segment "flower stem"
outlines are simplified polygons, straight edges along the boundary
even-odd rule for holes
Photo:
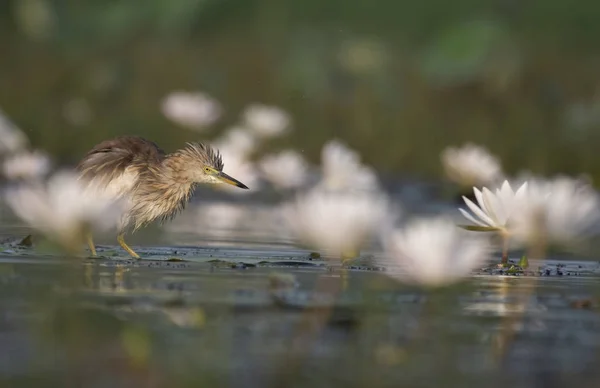
[[[502,264],[506,264],[508,261],[508,254],[509,242],[509,238],[508,234],[504,233],[502,235],[503,244],[502,251]]]
[[[502,320],[500,330],[494,347],[495,355],[499,361],[504,361],[509,354],[510,346],[515,342],[518,323],[522,323],[528,310],[528,304],[532,295],[535,291],[538,280],[537,276],[528,276],[518,285],[522,288],[516,293],[517,297],[515,304],[522,307],[518,313],[508,315]],[[545,259],[547,253],[548,245],[545,236],[540,236],[531,243],[527,251],[527,257],[539,259]]]

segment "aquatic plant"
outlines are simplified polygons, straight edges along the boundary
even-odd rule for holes
[[[466,232],[457,227],[452,220],[444,217],[435,218],[418,218],[411,221],[403,228],[390,231],[383,241],[386,255],[401,265],[404,270],[401,274],[391,274],[403,282],[418,284],[430,287],[445,286],[461,280],[475,269],[484,265],[489,258],[490,245],[488,239],[479,234],[475,235]]]
[[[567,177],[559,177],[551,180],[536,179],[529,182],[526,195],[517,202],[513,218],[511,222],[511,230],[516,239],[529,245],[535,245],[540,243],[571,244],[576,243],[598,231],[600,224],[600,199],[597,192],[589,185],[579,180]]]
[[[7,152],[16,152],[20,150],[25,148],[29,143],[28,139],[22,131],[15,124],[11,122],[9,118],[0,110],[0,153]]]
[[[280,136],[290,130],[291,120],[290,116],[283,110],[277,107],[260,104],[250,104],[244,111],[242,116],[244,125],[250,130],[258,136],[265,138]]]
[[[237,126],[231,128],[226,131],[219,137],[212,142],[217,149],[227,149],[235,152],[240,157],[247,158],[254,152],[259,144],[259,142],[253,134],[244,127]]]
[[[295,200],[283,206],[282,215],[289,232],[305,244],[316,249],[324,250],[336,256],[356,253],[385,225],[389,224],[388,220],[393,214],[388,198],[380,192],[347,192],[331,191],[320,188],[315,188],[305,193],[298,195]]]
[[[169,94],[162,100],[161,109],[164,116],[175,123],[187,128],[197,130],[203,130],[218,120],[222,113],[222,109],[219,103],[207,94],[200,92],[193,93],[180,91],[176,91]]]
[[[527,182],[521,185],[515,193],[508,181],[504,181],[501,187],[494,193],[484,186],[481,191],[474,186],[473,190],[478,204],[463,196],[464,201],[468,207],[474,214],[472,215],[460,207],[459,210],[465,218],[479,226],[476,230],[489,231],[497,231],[503,233],[508,233],[508,229],[507,224],[515,209],[525,197],[527,188]]]
[[[73,252],[79,251],[86,235],[91,230],[107,230],[115,225],[121,214],[122,208],[121,204],[93,192],[85,190],[78,180],[76,174],[64,171],[56,173],[49,178],[47,182],[32,182],[16,184],[7,187],[4,192],[4,199],[7,204],[18,217],[28,225],[36,229],[68,251]]]
[[[27,151],[13,154],[8,156],[3,162],[2,167],[3,175],[10,180],[21,180],[38,179],[44,177],[49,171],[51,166],[50,161],[47,155],[39,151],[35,151],[31,152]]]
[[[503,174],[500,161],[485,148],[471,143],[468,143],[459,148],[455,147],[446,148],[441,155],[442,164],[447,177],[456,183],[464,187],[475,186],[479,186],[491,184],[502,178]]]
[[[298,152],[291,150],[287,150],[276,154],[268,155],[262,158],[259,165],[264,177],[277,188],[286,189],[292,189],[300,187],[304,185],[307,179],[308,165],[304,158]]]
[[[240,205],[221,202],[222,203],[200,204],[194,211],[195,225],[201,225],[203,233],[207,233],[209,236],[214,237],[224,233],[228,233],[233,234],[233,231],[237,228],[246,220],[252,219],[248,208]]]
[[[503,243],[502,262],[505,263],[508,259],[508,246],[510,233],[509,224],[511,217],[515,212],[516,207],[520,206],[526,194],[527,186],[527,182],[523,183],[515,193],[508,181],[504,181],[500,189],[497,189],[495,194],[485,186],[481,191],[475,187],[473,189],[478,205],[467,198],[463,196],[464,201],[468,207],[474,214],[472,215],[460,207],[459,210],[463,216],[476,225],[474,226],[464,226],[465,229],[478,231],[497,232],[503,237]]]
[[[331,140],[322,148],[321,157],[322,178],[319,185],[327,189],[334,190],[377,190],[379,186],[376,174],[371,168],[363,165],[360,159],[360,155],[338,140]]]

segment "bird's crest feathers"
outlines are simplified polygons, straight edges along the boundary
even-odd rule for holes
[[[202,160],[207,164],[216,169],[222,171],[224,166],[220,152],[207,144],[194,142],[187,142],[187,147],[180,151],[186,152]]]

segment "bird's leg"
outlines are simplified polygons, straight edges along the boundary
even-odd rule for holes
[[[360,250],[348,249],[350,250],[343,251],[341,255],[341,264],[342,264],[341,268],[342,290],[347,290],[349,281],[348,278],[348,267],[351,263],[353,258],[358,258]]]
[[[91,232],[86,232],[86,240],[90,250],[91,254],[91,256],[97,256],[97,254],[93,240],[93,237]]]
[[[128,246],[124,240],[124,235],[125,234],[121,233],[117,236],[117,239],[121,247],[128,252],[131,257],[138,259],[140,259],[140,256]]]

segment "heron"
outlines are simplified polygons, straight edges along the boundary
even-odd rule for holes
[[[205,143],[187,143],[186,147],[168,154],[155,143],[138,136],[121,136],[97,144],[86,154],[77,166],[80,181],[84,183],[86,190],[94,190],[112,199],[124,201],[126,205],[122,215],[117,224],[117,242],[132,258],[140,259],[139,255],[125,243],[124,237],[127,232],[132,233],[156,220],[163,222],[171,219],[185,208],[198,184],[214,184],[225,183],[244,189],[249,189],[246,185],[223,172],[224,163],[218,150]],[[92,256],[97,256],[92,234],[88,232],[87,241]]]

